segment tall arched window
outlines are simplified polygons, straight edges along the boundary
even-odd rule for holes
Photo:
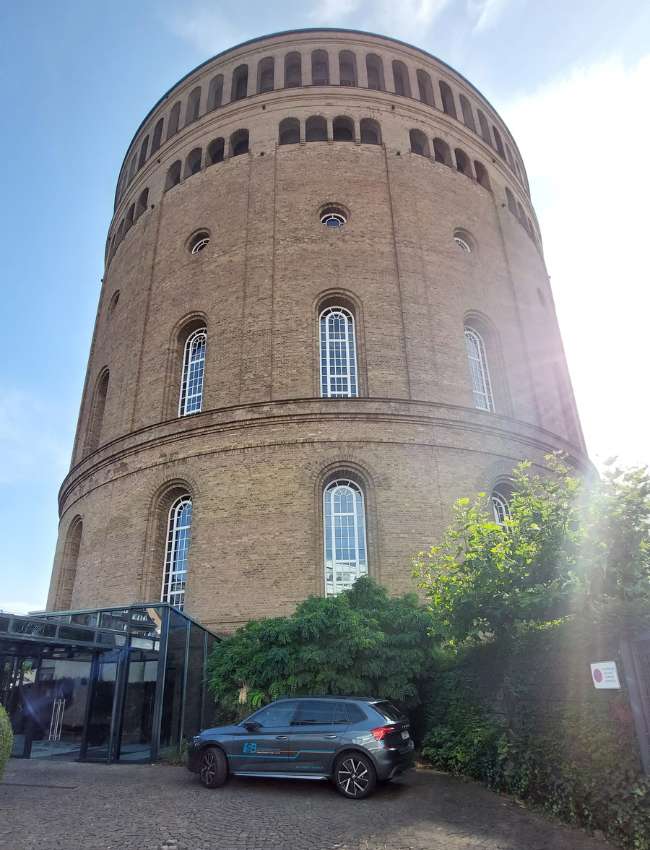
[[[340,306],[331,306],[323,310],[320,315],[320,350],[321,396],[327,398],[356,397],[358,393],[356,341],[354,317],[350,311]]]
[[[339,64],[340,86],[357,86],[356,58],[354,53],[348,50],[344,50],[339,53]]]
[[[338,116],[333,119],[333,141],[354,141],[354,122],[350,117],[344,116]]]
[[[329,85],[329,57],[327,51],[323,50],[316,50],[311,53],[312,85]]]
[[[230,135],[230,155],[233,157],[248,153],[249,149],[249,133],[247,129],[241,129]]]
[[[162,141],[163,130],[164,124],[164,118],[160,118],[157,122],[154,128],[153,138],[152,142],[151,151],[151,155],[160,148]]]
[[[358,577],[368,573],[364,496],[360,488],[355,482],[345,478],[338,478],[328,483],[324,490],[323,499],[325,581],[326,595],[335,595],[352,587]]]
[[[201,171],[202,159],[202,148],[194,148],[188,155],[185,162],[184,177],[185,179]]]
[[[142,141],[140,149],[138,164],[138,169],[142,168],[145,163],[147,158],[149,139],[149,135],[147,134]]]
[[[455,103],[453,93],[451,89],[447,83],[441,80],[439,82],[439,86],[442,102],[444,112],[454,118],[457,118]]]
[[[409,75],[408,70],[405,64],[398,60],[393,60],[392,65],[395,94],[410,97],[411,95]]]
[[[475,159],[474,164],[477,182],[487,190],[491,191],[491,188],[488,174],[486,169],[484,165]]]
[[[210,81],[208,93],[207,111],[211,111],[221,106],[223,95],[223,75],[219,74]]]
[[[67,533],[63,553],[54,607],[58,610],[66,610],[70,608],[72,603],[72,598],[82,537],[83,525],[81,517],[77,516],[72,520]]]
[[[201,87],[196,87],[191,92],[188,97],[186,108],[185,123],[187,125],[196,121],[199,117],[201,93]]]
[[[95,388],[87,431],[85,449],[85,454],[88,454],[96,450],[100,444],[107,395],[109,383],[109,371],[106,367],[100,374]]]
[[[167,131],[167,139],[178,133],[181,107],[180,100],[174,104],[171,110],[168,122]]]
[[[247,97],[248,83],[248,65],[241,65],[234,69],[232,76],[231,95],[231,101],[242,99]]]
[[[258,64],[258,82],[257,89],[258,93],[262,93],[274,90],[274,57],[264,57]]]
[[[385,91],[385,87],[382,61],[380,57],[374,54],[368,54],[366,57],[366,63],[368,87],[370,89]]]
[[[167,173],[165,183],[165,191],[167,191],[180,183],[181,177],[181,171],[182,165],[180,160],[176,160],[170,167]]]
[[[476,133],[476,127],[472,107],[468,99],[462,94],[459,95],[464,124]]]
[[[423,132],[417,129],[411,129],[409,132],[410,147],[412,153],[422,156],[429,156],[429,143],[427,138]]]
[[[493,490],[490,498],[495,522],[499,525],[503,527],[506,525],[506,520],[510,518],[510,511],[508,501],[506,497],[502,493],[495,489]]]
[[[288,53],[285,57],[285,79],[284,84],[286,88],[293,87],[298,87],[302,85],[302,75],[301,54],[295,51]]]
[[[481,335],[473,328],[466,325],[464,329],[464,333],[473,393],[474,405],[478,410],[494,411],[494,406],[485,346]]]
[[[418,69],[416,73],[418,85],[419,98],[421,102],[433,107],[435,105],[434,100],[433,89],[431,79],[428,73],[420,69]]]
[[[279,129],[279,145],[283,145],[298,144],[300,141],[300,121],[296,118],[285,118],[280,122]]]
[[[310,116],[306,121],[305,138],[307,142],[320,141],[327,141],[327,122],[325,118],[321,116]]]
[[[381,145],[381,131],[378,122],[372,119],[364,118],[360,122],[360,139],[362,144],[370,144]]]
[[[224,152],[225,144],[224,139],[221,137],[212,141],[208,147],[207,152],[208,166],[224,161]]]
[[[207,337],[207,331],[206,327],[201,327],[190,333],[186,341],[184,349],[183,366],[179,404],[179,416],[183,416],[201,411],[202,405]]]
[[[189,550],[191,538],[192,502],[190,495],[186,494],[176,499],[170,508],[168,518],[165,557],[161,601],[166,602],[182,610],[184,605]]]

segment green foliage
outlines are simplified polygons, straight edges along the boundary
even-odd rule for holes
[[[430,675],[433,655],[430,636],[431,619],[414,594],[390,599],[385,590],[368,578],[360,578],[351,590],[332,598],[310,597],[298,607],[292,616],[252,621],[216,646],[209,661],[209,686],[225,716],[237,716],[281,696],[315,694],[377,695],[400,702],[407,708],[414,708],[421,700],[421,690]]]
[[[6,763],[10,756],[13,745],[13,732],[9,718],[3,706],[0,704],[0,781],[2,778]]]
[[[584,608],[604,605],[614,611],[616,603],[637,601],[636,613],[650,602],[650,478],[647,469],[620,470],[611,466],[600,479],[586,483],[572,475],[560,456],[547,456],[550,473],[532,474],[530,462],[520,463],[513,472],[513,492],[510,502],[510,516],[503,527],[495,522],[487,496],[481,493],[475,500],[461,499],[455,505],[454,520],[443,536],[442,541],[414,558],[414,571],[429,602],[437,634],[454,646],[468,640],[479,642],[492,635],[499,639],[512,634],[520,624],[548,622]]]
[[[457,501],[453,522],[439,543],[415,558],[415,572],[428,601],[436,635],[441,638],[448,657],[439,667],[428,705],[423,757],[439,768],[475,777],[493,787],[529,800],[564,819],[602,832],[622,846],[636,850],[650,850],[650,780],[642,775],[626,691],[596,691],[591,684],[589,661],[617,657],[620,640],[650,627],[650,478],[647,469],[620,470],[611,463],[601,478],[583,481],[574,476],[560,456],[547,457],[550,473],[534,474],[529,463],[522,463],[514,470],[510,517],[503,527],[495,523],[487,496]]]
[[[437,768],[479,779],[492,788],[512,794],[535,803],[559,818],[602,832],[621,846],[638,850],[650,850],[650,781],[640,774],[631,720],[625,692],[595,691],[589,676],[590,641],[588,630],[576,623],[560,622],[543,629],[526,629],[505,649],[497,643],[469,647],[454,657],[436,678],[436,688],[428,708],[429,729],[421,755]]]

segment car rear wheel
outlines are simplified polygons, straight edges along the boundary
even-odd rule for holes
[[[343,754],[337,761],[334,774],[334,779],[337,790],[344,796],[353,799],[362,799],[370,795],[376,786],[376,775],[374,767],[369,758],[357,752]]]
[[[203,785],[208,788],[216,788],[221,786],[226,782],[228,770],[226,757],[223,752],[217,747],[206,747],[201,754],[199,774],[200,780]]]

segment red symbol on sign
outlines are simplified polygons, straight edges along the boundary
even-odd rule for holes
[[[599,668],[595,668],[593,671],[593,677],[596,682],[599,683],[603,681],[603,676],[602,672]]]

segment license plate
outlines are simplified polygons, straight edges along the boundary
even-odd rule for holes
[[[401,737],[404,741],[405,740],[409,738],[409,732],[405,730],[401,732]]]

